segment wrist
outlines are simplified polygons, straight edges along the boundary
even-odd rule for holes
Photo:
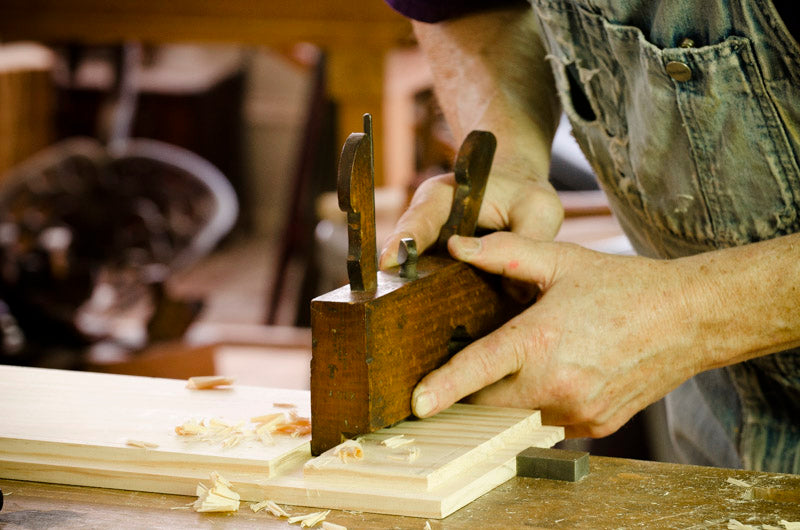
[[[699,371],[725,366],[800,346],[800,296],[794,279],[800,277],[800,265],[790,251],[792,242],[797,240],[798,234],[748,245],[709,252],[675,260],[685,279],[684,300],[687,316],[693,324],[694,344],[699,346]]]

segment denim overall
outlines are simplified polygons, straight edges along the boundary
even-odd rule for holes
[[[542,36],[563,106],[578,142],[593,167],[627,236],[639,254],[656,258],[672,258],[773,238],[800,230],[800,50],[769,0],[530,0],[542,26]],[[697,375],[667,397],[668,424],[677,450],[690,463],[800,473],[800,350],[792,350]]]

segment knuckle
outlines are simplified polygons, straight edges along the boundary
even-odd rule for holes
[[[451,191],[455,183],[453,173],[446,173],[424,180],[418,187],[414,194],[414,199],[417,200],[421,199],[425,200],[433,196]]]
[[[483,387],[495,381],[493,375],[496,370],[495,366],[497,362],[496,354],[491,349],[483,347],[478,347],[474,353],[473,358],[473,369],[475,380],[480,382],[480,386]]]

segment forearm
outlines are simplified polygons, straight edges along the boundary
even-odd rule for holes
[[[716,367],[728,365],[791,348],[800,346],[800,233],[753,244],[701,254],[679,260],[687,276],[686,311],[691,311],[691,334],[703,357],[698,360],[700,371]]]
[[[438,24],[414,23],[415,34],[433,72],[435,88],[440,105],[458,143],[473,129],[489,130],[498,137],[495,165],[540,180],[547,180],[552,138],[559,119],[560,109],[553,86],[552,73],[544,58],[545,53],[538,36],[537,23],[530,8],[511,8],[467,16]]]

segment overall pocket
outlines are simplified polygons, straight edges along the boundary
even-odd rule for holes
[[[800,200],[800,171],[787,134],[761,76],[750,39],[733,35],[717,43],[685,48],[660,48],[647,40],[639,28],[610,22],[593,12],[569,2],[535,1],[561,98],[578,140],[619,212],[634,242],[658,248],[660,240],[670,242],[651,252],[665,257],[764,240],[800,229],[797,211]]]

